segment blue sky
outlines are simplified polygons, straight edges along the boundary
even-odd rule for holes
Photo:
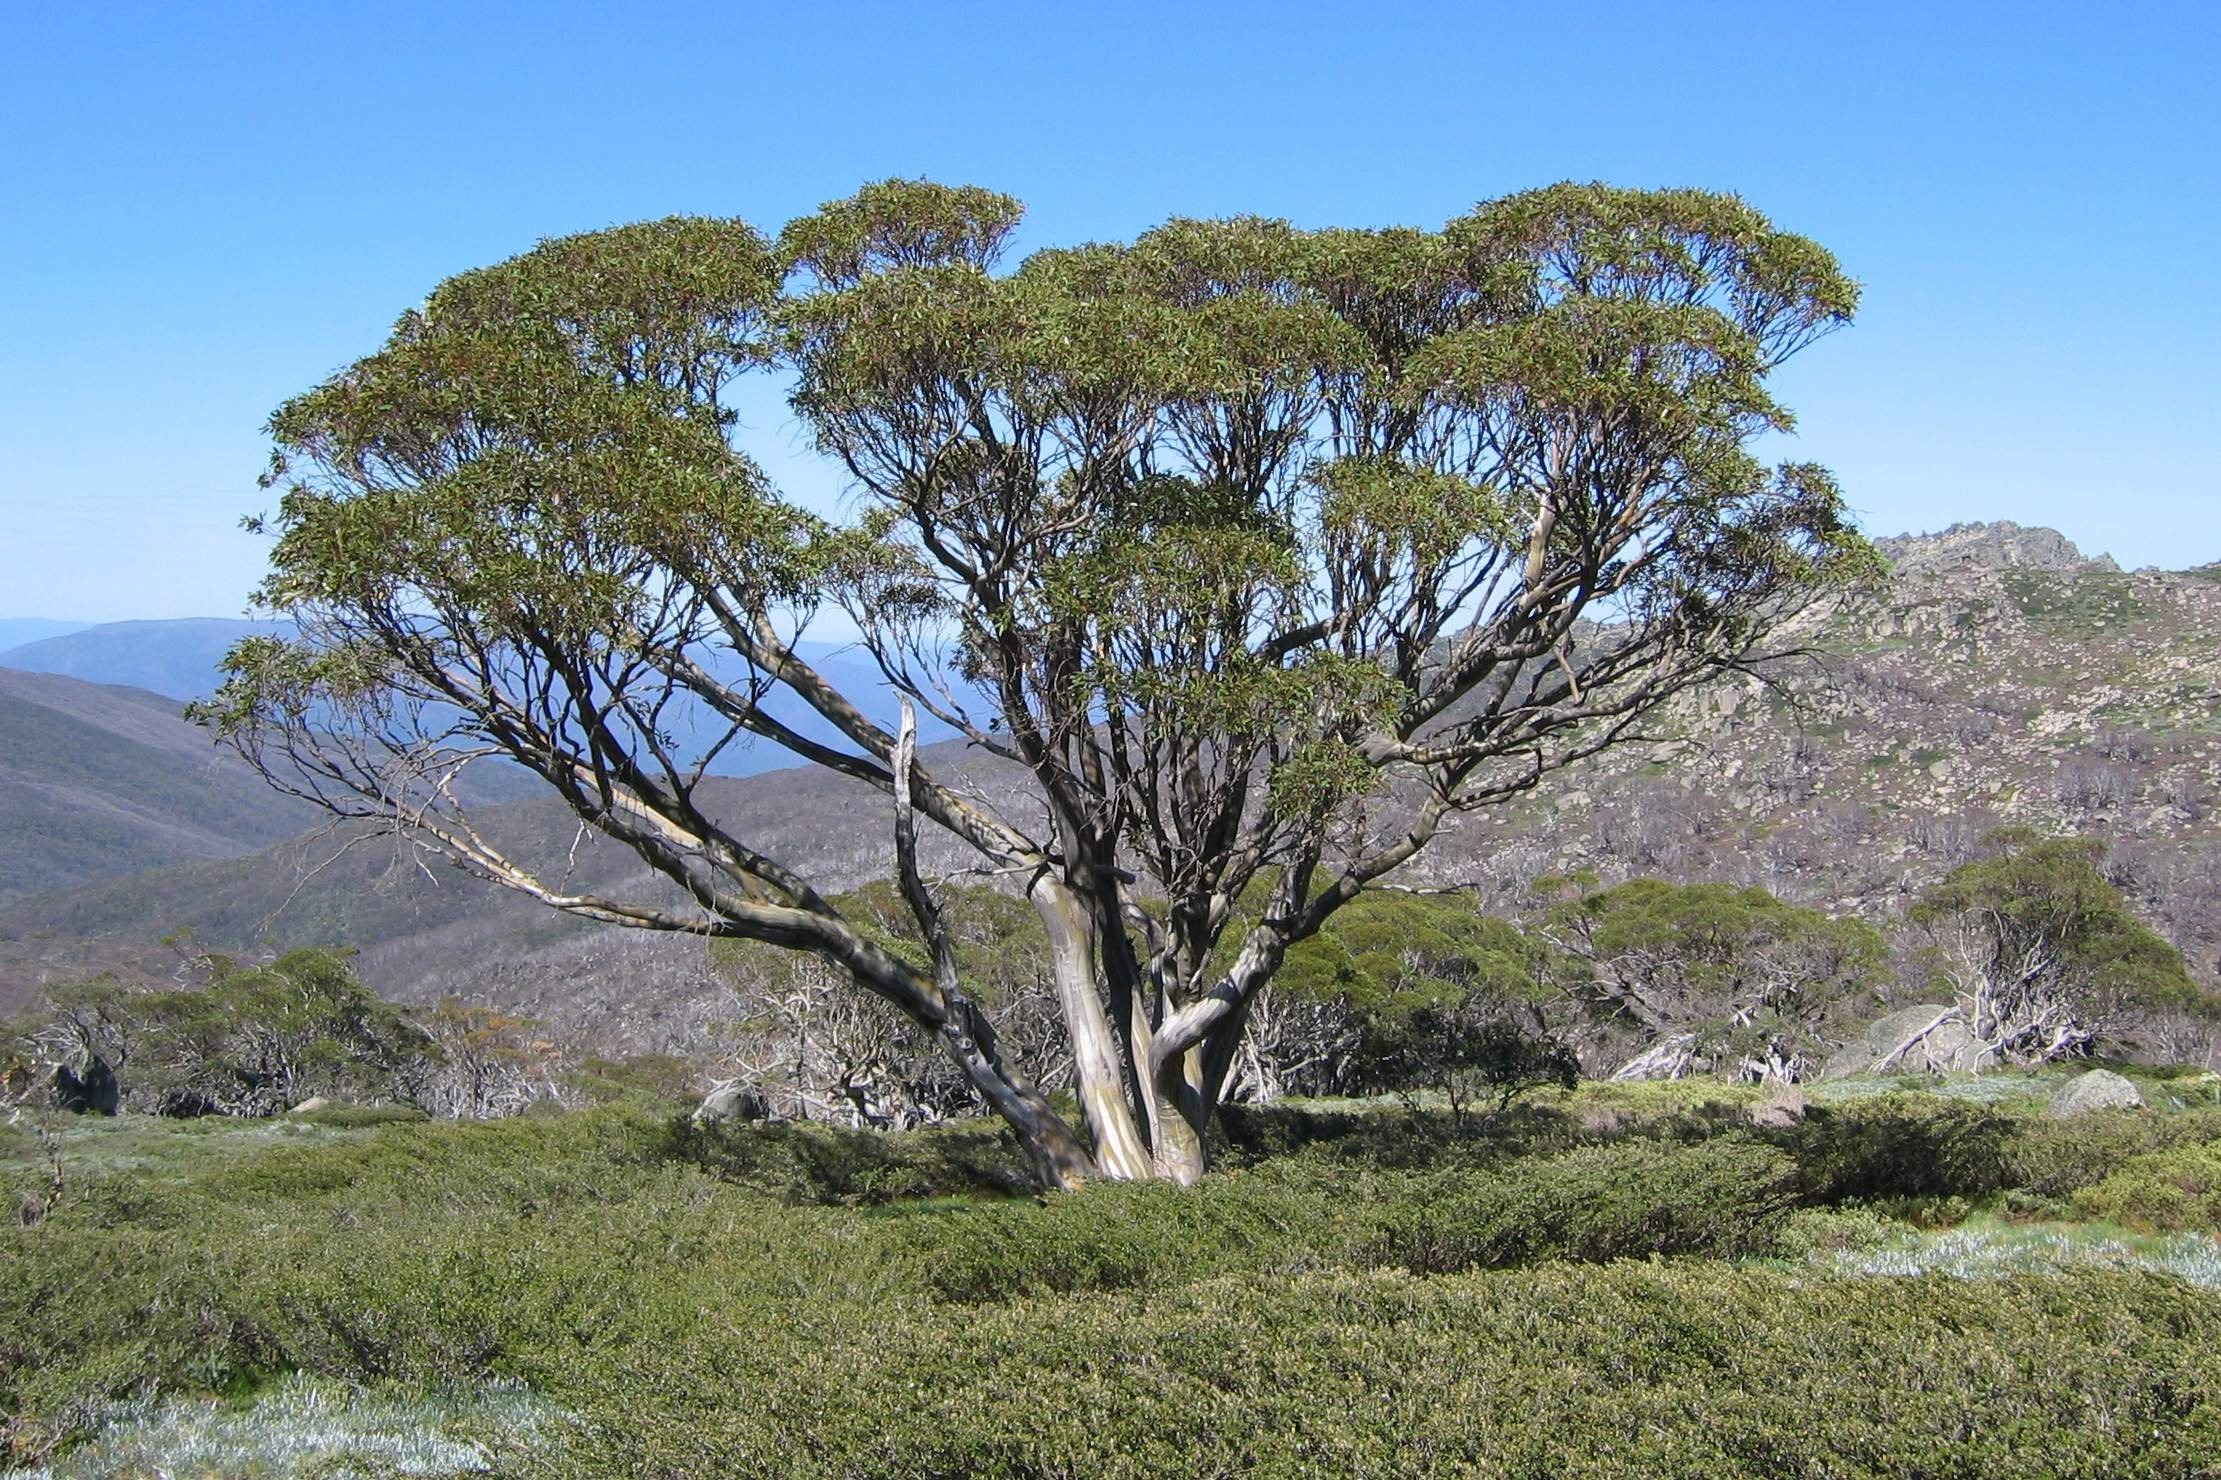
[[[514,253],[542,236],[675,212],[743,215],[768,229],[871,178],[914,175],[995,186],[1029,202],[1025,246],[1128,236],[1172,214],[1268,213],[1308,225],[1435,224],[1484,198],[1562,178],[1729,189],[1835,250],[1867,289],[1860,323],[1792,364],[1780,387],[1802,418],[1794,453],[1833,466],[1876,535],[1989,517],[2048,524],[2133,566],[2221,559],[2221,293],[2207,264],[2221,238],[2220,6],[1664,5],[887,6],[352,4],[10,6],[0,73],[0,615],[108,619],[238,613],[264,555],[235,519],[260,506],[261,421],[278,401],[375,346],[393,317],[445,275]],[[749,403],[749,448],[804,497],[837,498],[838,483],[802,455],[775,397]]]

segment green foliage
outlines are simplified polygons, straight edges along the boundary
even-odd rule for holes
[[[2061,1120],[2039,1115],[2017,1121],[2004,1149],[2009,1167],[2006,1181],[2039,1196],[2061,1198],[2102,1181],[2123,1164],[2142,1157],[2204,1143],[2221,1142],[2221,1111],[2202,1109],[2161,1115],[2119,1110],[2090,1112]]]
[[[1473,997],[1504,1008],[1534,1001],[1543,992],[1537,980],[1543,961],[1542,949],[1510,923],[1481,913],[1468,895],[1453,893],[1427,895],[1382,891],[1364,894],[1336,913],[1316,936],[1291,948],[1275,981],[1279,989],[1314,1000],[1346,999],[1356,1010],[1380,1018],[1401,1018],[1423,1007],[1455,1005]]]
[[[104,978],[60,987],[49,992],[52,1024],[113,1065],[133,1106],[175,1113],[275,1114],[312,1096],[363,1099],[407,1098],[439,1055],[438,1045],[401,1009],[376,996],[353,975],[346,951],[320,947],[291,951],[267,963],[249,963],[214,954],[197,958],[202,983],[180,989],[141,991]]]
[[[1366,1172],[1319,1162],[1265,1167],[1186,1190],[1149,1184],[1105,1185],[1037,1206],[969,1209],[915,1222],[930,1250],[924,1261],[932,1288],[947,1299],[997,1302],[1030,1293],[1107,1290],[1190,1282],[1222,1272],[1293,1274],[1326,1269],[1390,1267],[1425,1273],[1508,1267],[1555,1259],[1591,1262],[1674,1253],[1730,1257],[1768,1251],[1795,1194],[1795,1164],[1770,1148],[1726,1141],[1684,1149],[1637,1144],[1580,1150],[1556,1159],[1517,1162],[1496,1171]]]
[[[1798,1161],[1807,1199],[1821,1204],[1864,1199],[1986,1195],[2008,1184],[2007,1141],[2015,1123],[1986,1106],[1922,1095],[1887,1095],[1845,1106],[1811,1106],[1802,1122],[1779,1136]]]
[[[1552,970],[1552,948],[1509,922],[1483,915],[1467,895],[1383,891],[1361,895],[1330,918],[1323,930],[1291,949],[1275,979],[1275,990],[1346,1021],[1354,1045],[1344,1069],[1317,1087],[1337,1091],[1432,1091],[1444,1094],[1460,1118],[1471,1105],[1492,1101],[1499,1113],[1523,1092],[1555,1084],[1570,1088],[1580,1072],[1573,1050],[1544,1019],[1545,979]]]
[[[1501,1267],[1544,1259],[1598,1261],[1652,1255],[1700,1254],[1721,1259],[1774,1251],[1782,1222],[1797,1200],[1797,1167],[1790,1158],[1768,1147],[1725,1138],[1684,1147],[1636,1143],[1587,1149],[1492,1177],[1443,1178],[1388,1215],[1384,1260],[1422,1274]]]
[[[893,740],[817,674],[794,639],[817,611],[840,606],[899,690],[1025,766],[1054,828],[917,768],[918,811],[1017,874],[1031,868],[1097,922],[1097,1005],[1134,1000],[1165,1024],[1206,994],[1239,897],[1268,869],[1323,886],[1247,927],[1246,1002],[1285,947],[1429,840],[1448,810],[1499,801],[1588,756],[1677,692],[1757,656],[1783,612],[1875,569],[1823,469],[1759,463],[1755,442],[1792,424],[1767,387],[1780,363],[1851,317],[1858,291],[1827,252],[1726,195],[1565,184],[1483,203],[1439,232],[1306,231],[1274,218],[1172,219],[1134,239],[1003,260],[1021,207],[982,188],[888,179],[786,225],[774,246],[741,221],[677,218],[561,238],[442,284],[379,347],[272,415],[275,550],[259,601],[303,635],[240,644],[221,695],[196,711],[285,785],[346,816],[400,819],[474,872],[592,918],[729,935],[817,953],[932,1037],[947,1014],[913,953],[891,953],[695,791],[721,748],[752,736],[887,789]],[[522,764],[687,901],[582,897],[533,879],[465,819],[451,777],[489,754]],[[795,412],[859,496],[855,517],[833,522],[780,495],[740,447],[728,384],[755,369],[784,376]],[[1081,1156],[986,1051],[967,1070],[976,1090],[1044,1143],[1044,1167]],[[1379,858],[1345,857],[1340,837],[1370,835],[1390,776],[1443,804]],[[1116,925],[1132,907],[1108,881],[1127,859],[1156,883],[1146,986]],[[1159,1047],[1226,1064],[1243,1015],[1195,1012]],[[1453,1021],[1500,1071],[1517,1060],[1504,1022],[1476,1023],[1468,1000]],[[786,700],[838,733],[830,748],[793,727]],[[1084,1098],[1099,1120],[1119,1102],[1100,1082]]]
[[[1452,1005],[1424,1004],[1402,1020],[1383,1025],[1366,1036],[1363,1075],[1370,1081],[1403,1089],[1430,1088],[1444,1093],[1456,1118],[1462,1120],[1470,1107],[1493,1101],[1492,1109],[1500,1115],[1522,1094],[1550,1086],[1571,1090],[1579,1082],[1580,1062],[1571,1046],[1544,1030],[1530,1028],[1468,998]]]
[[[1609,1461],[1659,1472],[2131,1474],[2221,1464],[2221,1389],[2211,1368],[2221,1304],[2175,1278],[2088,1268],[1986,1281],[1855,1277],[1725,1259],[1853,1253],[1884,1243],[1893,1224],[1825,1202],[1847,1187],[1944,1206],[2014,1174],[1979,1156],[1981,1108],[1877,1102],[1762,1141],[1696,1127],[1539,1156],[1554,1130],[1500,1144],[1490,1167],[1383,1168],[1306,1154],[1207,1178],[1197,1189],[1104,1185],[1049,1198],[895,1200],[838,1208],[778,1201],[808,1153],[771,1148],[816,1128],[738,1131],[727,1151],[749,1185],[704,1173],[710,1158],[662,1123],[622,1110],[469,1125],[394,1125],[270,1140],[261,1126],[146,1125],[179,1154],[114,1173],[77,1170],[77,1196],[41,1227],[0,1229],[0,1393],[19,1454],[36,1453],[107,1411],[104,1396],[254,1390],[289,1370],[399,1394],[487,1384],[539,1394],[540,1424],[487,1437],[503,1474],[1577,1471]],[[961,1142],[1001,1142],[999,1133],[966,1129],[881,1139],[921,1192],[962,1190]],[[860,1179],[837,1164],[804,1204]],[[1342,1123],[1410,1124],[1404,1114],[1350,1114]],[[2004,1142],[2051,1128],[2008,1120]]]
[[[932,1197],[1008,1197],[1028,1187],[1025,1160],[1006,1130],[978,1120],[927,1131],[890,1133],[812,1122],[757,1124],[726,1122],[703,1125],[682,1118],[670,1127],[670,1155],[699,1166],[723,1180],[788,1202],[863,1205]]]
[[[2076,1190],[2073,1200],[2077,1212],[2143,1232],[2158,1230],[2221,1230],[2221,1141],[2209,1140],[2131,1159],[2095,1185]]]
[[[1785,903],[1763,889],[1704,883],[1683,885],[1647,877],[1554,903],[1542,928],[1563,950],[1564,980],[1601,1020],[1631,1024],[1648,1033],[1693,1032],[1699,1054],[1724,1066],[1753,1065],[1770,1074],[1799,1068],[1817,1045],[1820,1026],[1834,1008],[1861,1000],[1885,980],[1889,954],[1880,933],[1867,923]]]
[[[1982,963],[2000,981],[2018,980],[2021,989],[2062,998],[2073,1005],[2078,1020],[2095,1026],[2115,1022],[2124,1010],[2221,1012],[2221,1001],[2191,978],[2178,950],[2137,919],[2099,867],[2105,845],[2093,839],[2044,837],[2024,829],[2005,829],[1987,839],[1988,855],[1958,867],[1923,895],[1908,914],[1913,921],[1933,928],[1964,927],[1977,938]]]

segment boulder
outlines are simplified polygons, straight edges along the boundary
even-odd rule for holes
[[[324,1096],[313,1096],[293,1106],[289,1113],[298,1114],[311,1113],[332,1108],[334,1102]]]
[[[1954,1008],[1946,1004],[1920,1004],[1891,1012],[1868,1026],[1859,1037],[1830,1057],[1820,1076],[1824,1080],[1876,1073],[1935,1073],[1982,1070],[1996,1066],[1994,1056],[1981,1049]]]
[[[121,1101],[120,1086],[112,1069],[97,1052],[81,1055],[77,1068],[68,1062],[58,1065],[55,1070],[51,1095],[54,1107],[65,1111],[113,1116],[119,1112]]]
[[[738,1120],[762,1121],[769,1118],[769,1106],[761,1094],[736,1082],[717,1086],[705,1097],[691,1117],[697,1125],[715,1124]]]
[[[2126,1078],[2110,1070],[2092,1069],[2067,1082],[2050,1099],[2047,1110],[2051,1116],[2064,1118],[2095,1110],[2143,1108],[2145,1101],[2136,1086]]]
[[[1747,1117],[1753,1126],[1763,1129],[1789,1129],[1799,1124],[1805,1119],[1806,1105],[1801,1099],[1778,1097],[1763,1100],[1751,1106]]]

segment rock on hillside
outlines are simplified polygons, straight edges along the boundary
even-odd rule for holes
[[[1939,533],[1899,536],[1876,541],[1877,547],[1899,575],[1921,576],[1963,567],[2064,571],[2119,570],[2110,556],[2087,557],[2060,532],[2040,527],[2024,527],[2009,521],[1956,524]]]

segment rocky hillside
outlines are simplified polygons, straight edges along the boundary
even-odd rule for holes
[[[2221,860],[2221,568],[2123,573],[2108,559],[2086,559],[2057,532],[1999,523],[1880,542],[1895,575],[1885,592],[1812,616],[1795,635],[1811,654],[1778,670],[1773,685],[1750,681],[1695,697],[1666,721],[1672,744],[1611,755],[1582,776],[1492,817],[1467,819],[1459,840],[1426,863],[1436,879],[1469,878],[1507,905],[1535,874],[1585,865],[1612,879],[1642,874],[1755,883],[1793,900],[1884,919],[2003,824],[2105,838],[2115,879],[2209,982],[2221,975],[2221,897],[2211,884]]]
[[[1665,718],[1666,744],[1617,754],[1512,807],[1463,819],[1416,871],[1420,881],[1475,885],[1495,909],[1518,910],[1535,875],[1587,866],[1609,881],[1642,875],[1757,883],[1787,898],[1886,921],[1999,825],[2020,823],[2105,837],[2115,878],[2208,982],[2221,981],[2221,824],[2221,568],[2125,573],[2047,530],[1992,523],[1882,542],[1896,574],[1887,589],[1809,618],[1794,635],[1809,653],[1773,676],[1701,695]],[[394,996],[427,1001],[451,992],[541,1015],[615,1047],[652,1048],[681,1041],[718,1004],[701,944],[583,927],[396,852],[390,841],[351,849],[329,834],[223,862],[180,865],[0,907],[0,1004],[87,964],[125,971],[163,969],[137,945],[185,925],[216,946],[336,940],[361,946],[367,978]],[[720,803],[772,851],[834,888],[877,877],[889,867],[887,811],[871,792],[806,770],[724,782]],[[639,875],[629,854],[584,839],[555,806],[522,802],[499,810],[500,830],[528,855],[563,859],[581,882],[610,884]],[[1011,779],[944,746],[935,764],[964,767],[979,787],[1007,793]]]

